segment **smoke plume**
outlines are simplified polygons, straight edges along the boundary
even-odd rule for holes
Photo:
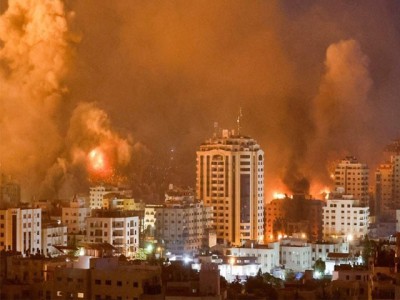
[[[70,190],[80,186],[89,171],[86,158],[93,149],[101,151],[130,177],[148,181],[147,186],[160,186],[170,179],[164,175],[173,168],[178,175],[182,184],[193,185],[195,174],[195,152],[201,142],[212,135],[214,121],[218,121],[221,127],[234,128],[239,106],[243,112],[242,133],[254,137],[265,151],[266,189],[272,191],[277,185],[288,191],[314,192],[317,185],[331,185],[328,169],[334,161],[347,154],[355,155],[373,169],[383,145],[399,134],[400,92],[400,4],[394,1],[364,1],[362,5],[341,1],[215,1],[94,1],[42,1],[10,1],[0,20],[1,114],[1,165],[3,172],[10,173],[29,183],[32,191],[35,184],[46,181],[46,194]],[[170,149],[176,149],[173,164],[163,162],[169,158]],[[135,160],[134,149],[143,148],[144,154]],[[135,147],[132,137],[141,144]],[[95,125],[84,123],[90,119]]]
[[[92,104],[87,104],[77,101],[68,103],[67,74],[71,66],[77,39],[70,31],[68,25],[73,17],[73,13],[67,14],[62,1],[10,1],[6,10],[0,18],[0,39],[2,43],[0,51],[0,88],[1,106],[0,111],[1,141],[0,145],[1,161],[1,171],[12,175],[22,183],[26,198],[36,195],[42,197],[69,196],[88,180],[80,174],[86,174],[86,156],[91,147],[98,147],[104,151],[110,160],[110,165],[121,166],[127,165],[130,159],[130,142],[121,138],[111,130],[107,114]],[[68,123],[68,107],[72,107],[78,103]],[[63,131],[69,122],[70,127],[67,133]]]

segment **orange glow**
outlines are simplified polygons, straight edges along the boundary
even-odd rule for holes
[[[273,195],[273,199],[284,199],[286,198],[286,194],[278,192],[274,192]]]
[[[89,158],[89,163],[92,170],[97,172],[100,171],[100,172],[105,170],[106,166],[105,157],[104,153],[99,149],[97,148],[91,151],[88,156]]]

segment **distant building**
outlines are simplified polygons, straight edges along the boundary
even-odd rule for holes
[[[109,243],[119,250],[118,252],[127,256],[132,256],[137,250],[139,246],[139,237],[140,219],[134,212],[124,211],[111,211],[95,210],[90,217],[86,218],[86,239],[88,242],[103,243]]]
[[[339,196],[337,195],[338,198],[334,199],[329,199],[326,201],[326,205],[323,209],[323,234],[325,239],[328,239],[332,237],[341,237],[345,239],[345,241],[350,241],[353,239],[360,239],[366,236],[368,232],[369,220],[369,207],[364,205],[360,205],[358,200],[353,199],[352,195],[345,195]]]
[[[35,253],[41,250],[42,246],[41,239],[41,230],[42,232],[41,223],[42,213],[40,208],[8,208],[10,209],[0,210],[0,250],[11,250],[26,253]]]
[[[62,207],[62,214],[61,219],[62,223],[67,226],[68,240],[68,244],[75,244],[83,240],[86,234],[86,218],[91,215],[91,208],[86,206],[85,198],[77,196],[75,195],[67,207]]]
[[[197,153],[196,198],[204,201],[205,206],[213,207],[213,219],[219,243],[231,243],[235,245],[241,245],[248,240],[264,241],[264,153],[255,140],[249,137],[223,130],[221,135],[216,135],[203,143]]]
[[[388,161],[380,165],[377,170],[375,174],[376,184],[375,188],[376,202],[376,208],[378,216],[378,221],[393,221],[395,218],[395,210],[400,208],[400,154],[392,151]]]
[[[90,207],[93,209],[99,209],[104,208],[104,197],[108,194],[118,194],[126,197],[127,198],[131,198],[132,196],[132,190],[123,187],[111,186],[100,185],[96,186],[90,187]]]
[[[155,235],[156,223],[156,209],[162,208],[164,206],[157,204],[146,204],[144,211],[143,230],[148,238],[151,237],[154,239]]]
[[[156,237],[159,242],[164,244],[164,248],[174,254],[183,254],[196,253],[201,249],[210,247],[214,245],[212,242],[210,245],[210,233],[212,233],[212,208],[204,206],[203,202],[196,201],[192,203],[180,203],[166,204],[164,207],[155,207],[156,215]]]
[[[369,182],[369,169],[367,164],[358,162],[358,160],[354,157],[349,156],[344,159],[336,166],[335,173],[335,188],[344,188],[344,194],[349,195],[353,195],[355,199],[360,200],[360,205],[365,206],[369,206],[369,190],[368,186]]]

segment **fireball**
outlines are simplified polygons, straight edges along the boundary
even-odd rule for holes
[[[93,149],[89,154],[89,163],[91,168],[95,171],[101,171],[105,169],[105,156],[103,152],[101,150],[97,149]]]

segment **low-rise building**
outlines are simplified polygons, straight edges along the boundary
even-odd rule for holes
[[[313,264],[312,259],[312,249],[311,244],[307,243],[304,239],[297,239],[289,238],[281,240],[280,255],[280,263],[287,269],[292,270],[296,272],[303,272],[306,270],[311,269]]]
[[[140,218],[132,211],[114,211],[96,210],[92,212],[92,216],[86,219],[86,225],[87,229],[86,236],[88,242],[104,243],[108,243],[117,248],[119,252],[127,256],[132,256],[137,250],[139,246],[139,234]]]
[[[56,221],[54,222],[48,222],[42,224],[42,253],[49,256],[58,255],[59,251],[53,246],[59,245],[57,246],[67,246],[67,226],[60,222]]]
[[[254,243],[248,243],[243,247],[237,247],[227,248],[226,254],[237,258],[242,257],[256,257],[257,261],[260,265],[263,274],[267,272],[271,274],[271,270],[279,265],[279,252],[280,245],[278,241],[273,243],[269,243],[265,245],[262,245]]]
[[[358,300],[367,299],[371,299],[371,276],[372,272],[367,268],[363,266],[337,265],[333,271],[332,280],[332,294],[335,299],[353,299]]]

